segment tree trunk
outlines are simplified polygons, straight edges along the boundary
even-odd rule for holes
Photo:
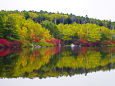
[[[54,21],[55,21],[55,24],[57,24],[56,18]]]

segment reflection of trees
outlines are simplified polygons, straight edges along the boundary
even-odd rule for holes
[[[32,51],[30,50],[26,50],[20,54],[20,56],[16,64],[14,76],[18,76],[16,75],[22,76],[26,76],[31,77],[32,76],[36,76],[36,73],[33,73],[34,70],[38,70],[39,69],[43,66],[49,63],[49,61],[52,56],[50,55],[55,55],[53,54],[58,53],[57,49],[58,50],[55,46],[55,48],[42,48],[39,50],[40,49],[36,50],[38,49]]]
[[[44,67],[45,68],[47,68],[47,69],[48,70],[45,70],[43,69],[43,66],[38,72],[38,76],[42,78],[44,77],[51,76],[57,77],[59,76],[66,75],[64,76],[69,75],[80,74],[84,73],[87,74],[89,72],[97,71],[101,70],[106,71],[104,70],[109,70],[113,68],[115,68],[115,58],[114,56],[111,60],[111,48],[107,47],[109,48],[101,48],[97,47],[99,48],[85,48],[85,53],[81,50],[83,50],[82,48],[80,49],[81,48],[77,49],[76,47],[76,51],[72,52],[66,49],[63,49],[62,55],[60,56],[62,56],[56,64],[54,68],[55,69],[50,69],[52,65],[49,66],[49,71],[48,69],[47,67]],[[73,56],[72,53],[75,53]],[[112,61],[112,66],[111,64]]]
[[[63,68],[61,67],[70,68],[74,68],[72,69],[81,68],[87,68],[85,69],[95,68],[99,66],[103,66],[106,65],[106,64],[111,62],[110,54],[108,54],[107,53],[106,58],[103,59],[101,55],[100,51],[96,51],[90,50],[91,51],[87,51],[85,54],[81,53],[83,54],[78,54],[77,58],[74,58],[74,56],[65,56],[61,59],[62,60],[58,62],[57,65],[58,68]],[[114,62],[115,60],[113,57],[112,61]]]
[[[7,76],[15,77],[24,76],[22,77],[26,76],[30,77],[32,76],[36,76],[36,73],[33,73],[34,70],[37,70],[41,68],[41,66],[42,66],[49,63],[49,61],[52,56],[53,55],[59,52],[58,49],[59,51],[58,47],[54,47],[56,48],[42,48],[33,50],[33,51],[30,49],[23,50],[19,55],[12,54],[8,56],[2,57],[1,56],[0,63],[1,61],[0,68],[1,66],[0,70],[1,69],[0,73],[1,73],[0,75],[3,77],[9,77]],[[9,70],[8,72],[8,67],[10,67]],[[13,59],[14,58],[16,59]],[[10,74],[11,73],[13,74]]]
[[[0,77],[10,77],[8,78],[12,77],[12,76],[14,72],[14,70],[13,72],[17,59],[18,55],[12,54],[2,57],[0,57]]]
[[[8,78],[15,77],[29,77],[29,78],[33,77],[37,77],[41,78],[50,76],[56,77],[65,75],[64,76],[70,75],[79,74],[85,73],[86,74],[89,72],[97,71],[102,70],[104,71],[109,70],[115,68],[115,48],[103,47],[105,48],[95,47],[97,48],[88,47],[84,47],[72,49],[72,52],[71,49],[69,47],[63,48],[62,52],[61,53],[61,57],[59,57],[59,47],[56,47],[52,48],[42,48],[31,50],[32,49],[27,49],[23,50],[18,54],[10,54],[7,56],[1,57],[0,60],[0,77],[10,77]]]
[[[0,57],[6,56],[12,53],[18,54],[21,50],[22,49],[16,48],[0,48]]]

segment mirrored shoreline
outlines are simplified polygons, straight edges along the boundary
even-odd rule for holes
[[[71,76],[84,74],[87,75],[88,73],[100,71],[109,71],[115,69],[115,47],[73,47],[75,48],[67,47],[45,47],[47,48],[42,47],[44,48],[34,49],[26,49],[20,50],[4,49],[0,49],[0,78],[20,78],[18,77],[34,79],[35,78],[39,78],[41,79],[49,77],[54,77]]]

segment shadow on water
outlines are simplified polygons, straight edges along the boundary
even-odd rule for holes
[[[46,48],[32,49],[28,49],[20,50],[8,48],[6,49],[0,49],[0,78],[19,78],[17,77],[32,78],[37,77],[42,78],[51,77],[68,76],[72,76],[76,74],[83,74],[87,75],[87,73],[91,72],[95,72],[100,70],[105,71],[107,71],[115,68],[115,48],[113,47],[73,47],[75,48],[67,47],[61,47],[61,49],[58,48],[60,47],[48,47]]]

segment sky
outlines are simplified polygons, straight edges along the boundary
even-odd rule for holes
[[[112,71],[104,71],[106,72],[100,71],[96,72],[88,73],[86,77],[85,74],[79,75],[81,74],[72,76],[71,77],[69,76],[65,77],[67,76],[62,76],[57,78],[55,77],[45,78],[41,79],[37,78],[32,79],[24,78],[25,79],[21,78],[16,78],[18,79],[14,78],[10,79],[4,78],[5,79],[0,79],[0,85],[3,86],[114,86],[115,84],[115,70],[110,70]]]
[[[50,12],[59,12],[71,14],[70,13],[77,15],[75,16],[83,16],[88,15],[88,17],[93,18],[101,19],[101,20],[105,19],[108,20],[115,21],[115,0],[0,0],[0,10],[21,10],[19,11],[26,10],[33,10],[38,11],[42,10]]]

